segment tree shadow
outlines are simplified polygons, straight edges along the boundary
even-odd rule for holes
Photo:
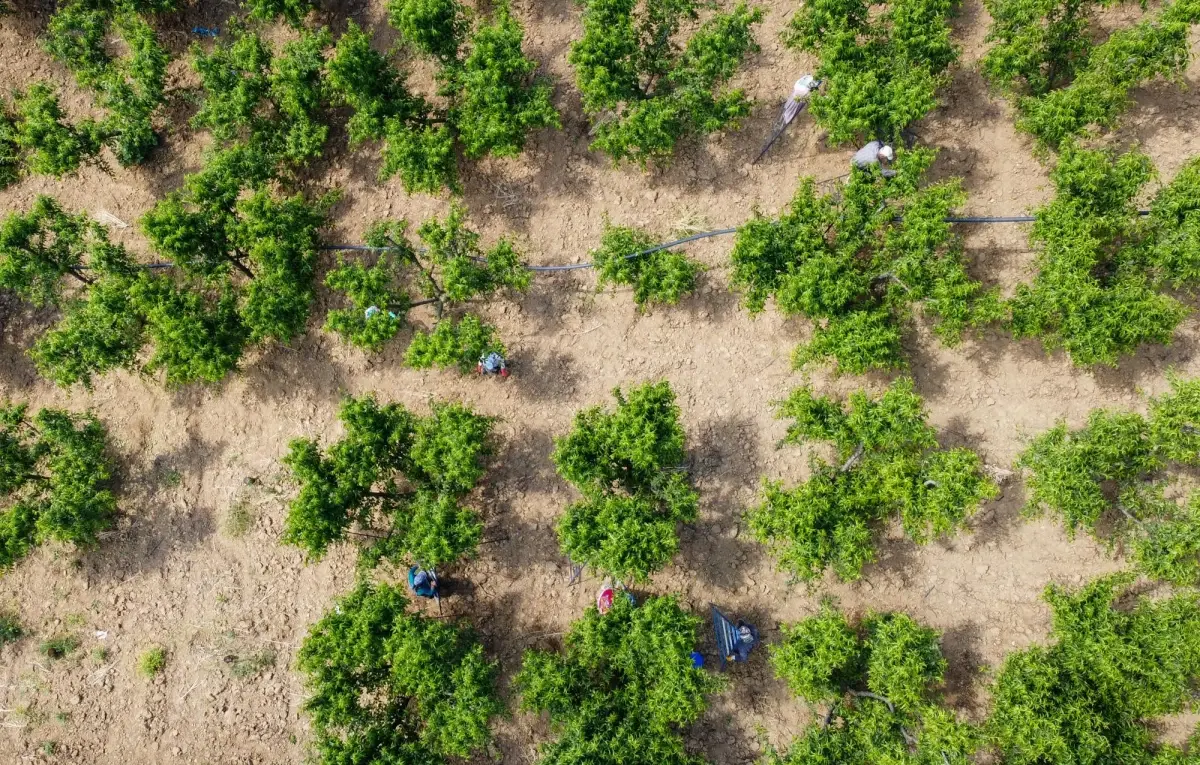
[[[699,426],[700,435],[690,453],[692,479],[700,495],[700,513],[696,523],[681,527],[679,553],[674,561],[689,575],[728,590],[738,589],[748,583],[747,571],[758,569],[765,551],[750,535],[743,518],[746,490],[744,476],[761,474],[763,461],[750,449],[756,434],[756,425],[746,416],[730,415],[707,421]]]
[[[510,360],[512,375],[509,383],[515,386],[520,397],[529,402],[549,401],[554,402],[569,402],[575,399],[576,387],[580,379],[574,360],[570,355],[557,350],[543,350],[535,348],[533,358],[521,356]]]
[[[978,625],[972,621],[967,621],[945,631],[941,638],[941,650],[947,662],[947,667],[943,684],[943,695],[947,705],[975,713],[981,711],[979,682],[980,672],[985,665],[980,648],[982,642]]]
[[[311,330],[304,335],[294,348],[277,343],[266,346],[241,372],[248,394],[259,401],[278,402],[292,400],[304,390],[307,398],[334,401],[340,400],[348,384],[345,368],[331,354],[329,346],[331,341],[318,330]]]

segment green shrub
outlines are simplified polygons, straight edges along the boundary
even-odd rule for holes
[[[78,650],[80,643],[79,639],[72,635],[56,635],[44,641],[39,646],[39,652],[48,659],[55,660],[66,658]]]
[[[484,476],[484,462],[491,453],[491,420],[459,404],[434,404],[431,416],[418,418],[399,404],[378,405],[372,397],[345,400],[339,415],[346,428],[346,436],[323,451],[316,440],[294,439],[284,462],[300,485],[300,492],[291,503],[285,525],[284,542],[303,548],[309,558],[320,559],[332,543],[344,540],[355,524],[380,541],[363,551],[368,563],[407,556],[428,567],[449,563],[473,552],[483,533],[476,511],[458,504]],[[385,518],[389,527],[386,536],[373,532]]]
[[[405,364],[420,369],[435,367],[446,368],[455,367],[463,374],[474,371],[481,358],[493,351],[505,355],[505,348],[498,338],[494,327],[481,321],[474,315],[468,314],[456,323],[450,319],[439,320],[431,333],[416,332],[405,354]]]
[[[304,19],[315,7],[313,0],[243,0],[243,6],[248,9],[250,18],[260,21],[271,21],[281,17],[293,26],[300,27]]]
[[[77,171],[84,162],[95,160],[106,138],[103,126],[91,120],[84,120],[74,126],[64,122],[64,116],[53,88],[44,82],[37,82],[27,89],[16,93],[14,107],[16,118],[13,138],[22,155],[24,165],[32,172],[61,178]]]
[[[813,476],[792,490],[767,480],[764,502],[747,516],[755,536],[777,555],[780,567],[802,580],[813,581],[830,566],[841,579],[859,579],[863,566],[875,559],[870,525],[892,515],[898,515],[907,535],[919,544],[961,529],[981,501],[997,496],[997,487],[983,474],[980,456],[965,448],[939,449],[934,429],[926,424],[923,402],[907,378],[893,383],[879,399],[871,400],[863,390],[851,395],[848,408],[829,398],[814,396],[810,388],[797,388],[787,400],[778,404],[779,416],[794,420],[783,443],[801,444],[810,441],[831,441],[837,448],[837,461],[832,464],[813,458]]]
[[[676,143],[685,136],[705,135],[735,126],[750,113],[750,102],[742,90],[726,88],[742,60],[758,49],[750,29],[763,19],[763,12],[739,2],[731,12],[716,14],[698,27],[681,49],[675,39],[683,23],[697,18],[700,4],[689,0],[654,0],[643,7],[631,0],[590,0],[584,6],[582,38],[571,45],[568,60],[574,68],[585,111],[593,120],[593,149],[606,152],[614,161],[635,160],[644,167],[652,160],[667,160],[674,152]]]
[[[553,459],[559,473],[584,495],[583,501],[570,505],[557,526],[562,549],[572,560],[623,578],[641,580],[667,563],[678,549],[677,524],[696,520],[698,497],[691,485],[686,468],[685,436],[679,421],[679,410],[669,383],[663,381],[632,388],[627,395],[614,389],[617,406],[613,413],[596,406],[576,413],[571,433],[556,440]]]
[[[161,673],[166,666],[167,656],[165,649],[160,646],[156,646],[147,650],[140,655],[138,659],[137,668],[138,673],[147,679],[151,679]]]
[[[957,60],[958,50],[951,44],[949,17],[955,4],[950,0],[891,0],[877,14],[866,0],[818,0],[802,4],[783,35],[787,45],[818,57],[820,62],[814,74],[823,87],[810,96],[810,109],[816,121],[827,130],[831,145],[876,139],[898,142],[905,128],[923,117],[937,105],[937,91],[949,82],[948,68]]]
[[[26,634],[16,614],[5,610],[0,610],[0,647],[19,640]]]
[[[495,691],[497,665],[484,657],[482,645],[470,628],[406,612],[407,601],[398,588],[361,582],[310,630],[297,656],[297,667],[304,675],[309,694],[304,706],[315,730],[315,750],[322,765],[353,762],[380,762],[399,757],[408,762],[439,763],[449,758],[465,758],[487,746],[491,739],[490,720],[505,710]]]
[[[642,311],[650,304],[675,305],[685,295],[694,291],[702,266],[686,257],[684,252],[663,249],[634,257],[629,256],[655,247],[657,242],[653,236],[639,229],[612,225],[606,220],[600,247],[590,252],[589,257],[595,264],[600,289],[609,283],[634,287],[634,301]]]
[[[770,296],[786,315],[804,315],[819,322],[811,342],[797,349],[794,361],[798,367],[829,358],[835,359],[840,369],[859,375],[872,368],[897,368],[905,365],[899,338],[914,304],[921,303],[926,314],[937,316],[936,334],[946,343],[956,343],[966,329],[991,322],[1001,317],[999,300],[968,275],[961,244],[944,219],[964,197],[957,181],[946,181],[920,189],[921,180],[936,155],[928,150],[902,151],[898,153],[895,178],[881,179],[878,170],[854,169],[847,184],[821,197],[812,178],[803,180],[788,208],[774,221],[757,213],[739,228],[731,258],[733,265],[732,281],[751,313],[761,312]]]
[[[621,596],[603,616],[592,605],[564,637],[565,650],[561,653],[526,650],[522,668],[515,680],[524,710],[548,713],[556,739],[542,747],[539,762],[545,765],[617,765],[621,763],[657,763],[663,765],[696,765],[704,760],[685,751],[682,730],[699,719],[707,706],[707,696],[722,689],[724,679],[693,666],[690,654],[696,643],[699,620],[681,609],[672,596],[649,597],[637,607]]]

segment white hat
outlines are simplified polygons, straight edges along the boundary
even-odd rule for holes
[[[797,87],[802,87],[809,90],[820,84],[818,83],[811,74],[806,74],[799,79],[796,84]]]
[[[884,145],[879,151],[879,155],[885,159],[890,162],[894,159],[894,153],[892,147],[888,145]]]

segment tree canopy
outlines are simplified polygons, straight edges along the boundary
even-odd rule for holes
[[[317,754],[322,765],[377,762],[440,764],[451,758],[464,758],[484,748],[491,739],[490,720],[505,710],[495,691],[497,665],[486,658],[478,638],[469,627],[408,612],[406,599],[399,588],[360,581],[352,592],[342,598],[309,632],[299,651],[297,667],[305,676],[309,697],[302,706],[312,719]]]
[[[595,138],[590,148],[605,152],[616,162],[633,159],[644,167],[653,160],[667,160],[673,155],[677,141],[688,136],[702,136],[735,126],[750,113],[751,102],[742,90],[727,87],[742,61],[751,53],[759,51],[750,28],[762,20],[763,11],[739,2],[732,11],[715,14],[702,23],[685,42],[677,40],[683,23],[697,19],[702,4],[693,0],[649,0],[644,4],[631,0],[588,0],[584,5],[582,38],[572,44],[567,60],[574,68],[585,111],[592,119]]]
[[[492,452],[491,431],[493,421],[457,403],[434,403],[430,416],[416,416],[399,404],[379,405],[372,396],[345,399],[338,415],[346,430],[344,437],[323,450],[316,439],[295,439],[283,461],[301,488],[290,504],[283,540],[304,550],[310,558],[320,559],[332,544],[345,540],[356,526],[377,542],[362,551],[369,565],[383,558],[397,560],[405,556],[426,567],[450,563],[473,552],[482,537],[482,524],[475,510],[460,503],[485,475],[484,461]]]
[[[650,305],[674,305],[684,296],[694,291],[702,266],[687,257],[682,250],[657,249],[658,240],[648,232],[635,228],[613,225],[606,220],[600,246],[589,253],[589,257],[595,264],[600,289],[608,284],[632,286],[635,303],[643,311]],[[634,257],[628,257],[637,253],[644,253]]]
[[[1168,343],[1187,309],[1166,290],[1200,284],[1200,158],[1187,164],[1169,185],[1160,189],[1151,202],[1151,216],[1139,215],[1137,201],[1156,172],[1147,156],[1135,150],[1122,154],[1102,149],[1092,150],[1064,143],[1051,176],[1057,194],[1037,211],[1029,242],[1038,250],[1037,273],[1031,285],[1019,285],[1010,303],[1012,331],[1016,337],[1039,337],[1048,350],[1062,347],[1077,365],[1102,364],[1115,365],[1120,357],[1133,352],[1141,343]]]
[[[695,521],[699,496],[691,486],[686,467],[685,435],[679,421],[680,411],[668,381],[635,386],[626,394],[617,388],[613,393],[617,406],[612,413],[596,406],[577,412],[571,433],[556,439],[553,460],[560,475],[581,491],[584,499],[569,506],[559,522],[558,532],[563,551],[573,560],[619,577],[639,580],[665,565],[678,549],[677,524]]]
[[[64,410],[46,408],[29,418],[27,405],[7,402],[0,409],[0,496],[5,507],[0,512],[0,570],[10,568],[41,542],[53,540],[85,547],[95,545],[101,532],[112,526],[118,507],[110,486],[114,468],[107,454],[107,429],[91,414],[73,414]]]
[[[980,456],[966,448],[940,449],[934,429],[927,424],[923,402],[909,379],[901,378],[873,401],[864,390],[852,393],[847,406],[827,397],[814,395],[810,387],[799,388],[777,406],[778,416],[794,420],[783,443],[802,444],[811,441],[830,441],[836,446],[836,463],[813,458],[811,478],[791,490],[766,480],[764,503],[750,511],[748,518],[754,534],[778,556],[780,567],[802,580],[816,580],[828,566],[842,579],[859,579],[863,566],[875,559],[871,524],[898,515],[907,535],[919,544],[960,529],[982,501],[998,495],[997,486],[983,474]]]
[[[371,37],[352,21],[339,39],[327,68],[327,85],[335,102],[349,107],[353,113],[348,125],[351,142],[384,141],[381,180],[398,176],[408,193],[458,190],[455,146],[471,159],[487,156],[515,156],[523,150],[529,131],[562,125],[551,100],[552,86],[536,75],[537,64],[523,53],[524,30],[504,2],[497,4],[490,19],[481,18],[473,26],[463,6],[455,0],[389,0],[389,20],[414,52],[433,58],[437,65],[438,94],[445,102],[444,109],[409,89],[405,73],[383,54],[371,48]]]
[[[949,81],[948,69],[958,58],[958,50],[951,44],[949,17],[954,6],[953,0],[892,0],[883,5],[882,12],[874,13],[868,0],[816,0],[802,4],[783,35],[786,45],[816,56],[820,62],[814,74],[823,86],[810,96],[810,109],[816,121],[828,131],[828,141],[833,145],[877,139],[899,143],[902,131],[937,106],[937,91]]]
[[[1063,421],[1033,439],[1016,463],[1028,472],[1029,514],[1048,511],[1061,518],[1070,536],[1082,528],[1096,536],[1126,543],[1138,568],[1148,575],[1183,585],[1200,583],[1200,492],[1193,493],[1183,504],[1163,496],[1168,484],[1167,467],[1200,466],[1200,381],[1172,378],[1170,392],[1150,399],[1150,413],[1147,418],[1138,413],[1093,409],[1084,428],[1072,429]]]
[[[1112,33],[1101,42],[1094,41],[1099,35],[1093,17],[1096,9],[1108,4],[1092,0],[988,0],[985,4],[993,20],[986,40],[994,43],[982,60],[981,69],[991,83],[1014,98],[1019,114],[1018,127],[1033,134],[1043,145],[1055,147],[1093,128],[1110,128],[1130,104],[1131,90],[1157,77],[1180,78],[1190,59],[1189,28],[1200,20],[1200,4],[1190,0],[1164,4],[1157,15]]]
[[[821,196],[812,178],[804,179],[788,207],[774,220],[757,212],[739,228],[732,254],[732,285],[742,293],[744,305],[753,313],[761,312],[770,296],[786,315],[803,315],[819,322],[809,343],[798,348],[793,361],[798,367],[832,357],[841,369],[858,375],[872,368],[898,368],[906,365],[901,345],[902,329],[916,303],[939,320],[934,331],[945,342],[956,343],[965,330],[1001,318],[999,299],[968,275],[959,237],[952,234],[945,218],[965,198],[956,180],[921,187],[923,177],[936,155],[930,150],[899,151],[895,165],[896,177],[882,178],[878,169],[853,169],[848,182]]]
[[[703,765],[704,759],[685,750],[681,730],[700,718],[707,705],[707,696],[722,689],[722,679],[694,666],[690,654],[696,643],[699,620],[681,609],[672,596],[650,597],[637,607],[624,597],[615,598],[612,608],[602,615],[593,605],[572,626],[565,638],[563,652],[528,650],[515,682],[526,710],[547,713],[557,738],[542,747],[539,765]]]
[[[821,724],[809,727],[784,753],[768,752],[768,765],[873,765],[884,762],[908,765],[966,765],[983,742],[977,731],[940,703],[934,691],[942,682],[947,664],[940,649],[938,633],[919,624],[903,613],[872,614],[855,626],[827,600],[818,614],[783,628],[783,641],[771,647],[771,659],[778,677],[786,681],[792,691],[812,704],[823,703],[828,707]]]
[[[1118,762],[1134,765],[1164,765],[1181,761],[1183,755],[1173,747],[1159,747],[1149,726],[1156,717],[1182,711],[1190,702],[1200,666],[1200,608],[1194,592],[1161,599],[1138,597],[1128,590],[1133,577],[1120,575],[1094,581],[1073,592],[1051,585],[1044,595],[1052,610],[1052,643],[1008,655],[992,689],[994,707],[986,729],[1007,765],[1097,765]]]

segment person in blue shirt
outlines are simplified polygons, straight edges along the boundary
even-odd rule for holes
[[[410,589],[416,596],[424,598],[438,598],[438,584],[435,572],[422,569],[414,564],[408,571],[408,580]]]
[[[499,352],[490,352],[481,356],[477,368],[477,372],[482,375],[498,375],[505,378],[509,375],[505,359]]]

